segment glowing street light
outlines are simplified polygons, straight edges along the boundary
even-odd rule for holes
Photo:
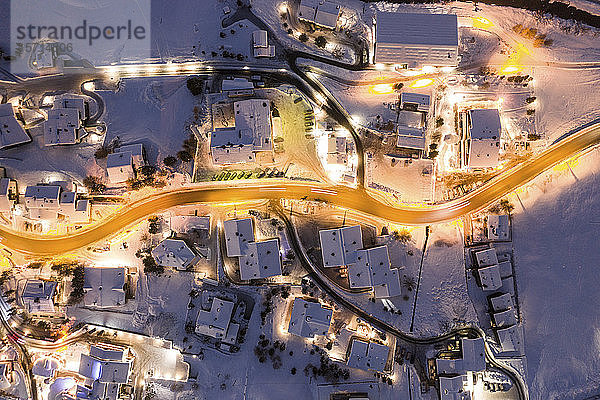
[[[389,83],[383,83],[381,84],[370,85],[367,91],[371,94],[390,94],[394,92],[393,84]]]
[[[417,80],[412,82],[409,86],[411,88],[422,88],[427,87],[433,84],[434,82],[434,80],[429,78],[425,78],[423,79],[419,79]]]

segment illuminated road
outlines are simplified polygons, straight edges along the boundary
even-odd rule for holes
[[[115,234],[121,230],[150,215],[175,206],[196,203],[230,203],[262,199],[302,199],[326,201],[330,204],[383,218],[400,224],[417,225],[436,223],[451,220],[470,212],[476,211],[512,191],[554,165],[576,154],[582,150],[600,142],[600,122],[582,130],[551,146],[538,156],[497,176],[476,190],[456,200],[439,205],[408,208],[398,208],[383,203],[372,197],[365,190],[339,186],[334,187],[313,183],[298,183],[286,181],[273,182],[257,181],[230,186],[230,182],[217,182],[199,185],[156,194],[130,204],[106,219],[69,235],[54,236],[17,232],[5,227],[0,228],[1,244],[11,249],[33,255],[54,255],[69,252],[86,246]]]

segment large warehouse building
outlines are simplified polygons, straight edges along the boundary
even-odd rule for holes
[[[458,27],[457,16],[452,14],[429,14],[407,13],[378,12],[376,16],[375,31],[375,40],[374,63],[399,64],[409,68],[419,68],[423,66],[458,66]]]

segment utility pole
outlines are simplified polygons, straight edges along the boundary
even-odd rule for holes
[[[343,228],[345,225],[347,210],[344,212],[344,214],[342,226]]]

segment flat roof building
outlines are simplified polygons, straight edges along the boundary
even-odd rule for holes
[[[484,291],[491,291],[499,289],[502,285],[502,281],[498,265],[493,265],[491,266],[483,267],[478,269],[478,274],[481,285]]]
[[[0,104],[0,150],[30,142],[32,139],[16,118],[13,107],[11,103],[7,103],[3,104]]]
[[[335,29],[337,25],[338,20],[341,10],[339,5],[327,0],[301,0],[298,9],[298,16],[299,20],[314,24],[327,29]]]
[[[125,282],[125,268],[118,267],[114,268],[84,267],[84,303],[86,306],[109,307],[119,306],[125,304],[125,292],[124,288]]]
[[[181,271],[185,271],[189,267],[194,265],[199,260],[199,256],[195,254],[193,250],[188,246],[184,240],[168,238],[160,242],[151,252],[152,256],[158,264],[164,267],[171,267]]]
[[[466,127],[468,140],[467,163],[468,168],[480,168],[497,167],[499,160],[499,150],[502,127],[498,109],[473,109],[468,111],[467,116],[467,125]]]
[[[200,310],[197,317],[195,329],[196,333],[212,337],[223,341],[232,345],[237,338],[237,334],[239,329],[239,324],[231,323],[233,312],[235,306],[233,302],[215,297],[212,301],[210,311]]]
[[[254,231],[252,218],[246,218],[242,219],[228,220],[223,222],[225,237],[226,251],[227,257],[240,257],[246,254],[248,250],[248,246],[250,242],[254,242]]]
[[[262,279],[282,274],[281,258],[280,253],[279,241],[277,238],[258,242],[250,242],[248,246],[248,251],[243,256],[239,257],[240,274],[241,280]]]
[[[497,312],[492,315],[495,327],[500,328],[512,326],[517,323],[515,312],[511,309],[504,310],[506,311]]]
[[[348,265],[348,274],[351,288],[372,287],[376,298],[388,298],[397,296],[401,294],[401,286],[397,268],[391,268],[387,246],[383,245],[367,249],[357,251],[357,262]]]
[[[430,106],[430,97],[429,95],[414,93],[402,92],[400,96],[400,105],[401,109],[409,110],[410,111],[429,112]]]
[[[123,145],[119,147],[114,151],[117,153],[124,153],[131,152],[132,163],[135,168],[139,168],[145,165],[145,152],[142,144],[140,142],[135,144]]]
[[[68,145],[79,143],[85,135],[85,131],[82,127],[78,109],[72,108],[54,108],[48,111],[48,117],[44,124],[44,138],[45,146]]]
[[[498,260],[497,255],[495,248],[490,249],[482,250],[475,253],[476,260],[479,267],[489,266],[498,264]]]
[[[512,309],[513,305],[512,297],[508,292],[503,294],[489,297],[490,303],[491,301],[492,308],[494,312],[498,312],[510,309]]]
[[[272,151],[272,135],[270,101],[265,99],[249,99],[233,103],[235,126],[231,127],[214,129],[211,135],[211,153],[214,164],[230,164],[248,162],[253,162],[255,159],[255,152],[262,151]]]
[[[357,225],[355,226],[345,227],[333,229],[321,230],[319,234],[324,267],[335,267],[347,265],[356,262],[358,250],[363,247],[361,227]]]
[[[440,393],[440,400],[472,400],[471,392],[465,389],[467,383],[467,379],[466,375],[461,375],[453,377],[439,377]]]
[[[458,66],[458,27],[457,16],[452,14],[432,14],[381,12],[376,13],[374,63],[381,63],[402,64],[409,68],[419,68],[423,66]]]
[[[503,352],[523,352],[522,335],[521,331],[517,325],[512,325],[512,326],[496,330],[496,334],[497,336]]]
[[[469,371],[479,372],[486,369],[485,354],[485,344],[483,338],[470,339],[466,338],[461,338],[461,347],[462,357],[457,359],[436,358],[436,370],[438,375],[448,375],[463,374]]]
[[[419,150],[424,151],[426,148],[426,141],[424,131],[422,128],[416,128],[398,125],[397,128],[397,139],[396,146],[401,148],[405,148]]]
[[[21,295],[21,299],[24,306],[28,313],[32,314],[43,313],[54,313],[55,310],[53,301],[57,284],[55,281],[48,281],[36,279],[28,279],[26,282]]]
[[[11,211],[18,197],[17,186],[17,181],[5,177],[0,179],[0,212],[7,212]]]
[[[61,187],[57,185],[36,185],[32,186],[27,186],[25,193],[25,204],[28,209],[51,209],[58,210],[60,197]]]
[[[274,57],[275,53],[274,46],[268,44],[268,34],[266,30],[257,30],[253,32],[253,49],[255,58],[266,57]]]
[[[489,240],[494,241],[498,241],[509,240],[509,215],[496,215],[492,214],[487,217],[487,235]]]
[[[313,302],[300,298],[294,298],[290,320],[288,327],[288,332],[293,334],[307,338],[313,338],[316,336],[326,336],[329,330],[333,313],[333,310],[323,307],[319,302]]]
[[[127,180],[135,178],[135,171],[133,165],[133,155],[130,151],[118,152],[107,155],[107,170],[109,181],[114,184],[126,182]]]
[[[356,339],[351,342],[350,354],[347,361],[347,365],[353,368],[383,372],[387,362],[390,351],[389,347],[375,342],[368,342]]]

